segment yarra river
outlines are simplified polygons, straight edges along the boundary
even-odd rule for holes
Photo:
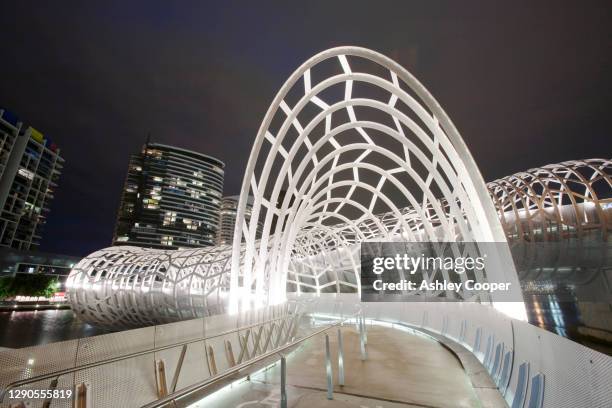
[[[0,347],[7,348],[18,348],[44,344],[55,342],[104,334],[111,331],[98,328],[80,321],[71,309],[62,309],[58,310],[22,311],[14,311],[0,312]]]

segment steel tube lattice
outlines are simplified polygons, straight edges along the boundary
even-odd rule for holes
[[[230,311],[284,302],[289,275],[297,286],[308,285],[321,289],[317,278],[333,265],[340,266],[338,259],[348,264],[354,275],[352,279],[335,278],[336,286],[358,286],[359,267],[355,261],[355,244],[369,237],[381,239],[398,238],[413,241],[505,242],[505,236],[483,180],[471,155],[452,122],[427,90],[407,71],[389,58],[370,50],[354,47],[339,47],[320,53],[306,62],[291,75],[274,99],[259,130],[244,177],[234,237],[230,286]],[[518,283],[509,250],[501,250],[490,263],[487,279]],[[243,222],[247,196],[254,197],[250,223]],[[315,247],[319,254],[316,264],[310,264],[303,248]],[[255,247],[256,220],[264,221],[260,245]],[[376,214],[388,213],[395,220],[388,226],[382,224]],[[411,220],[420,219],[421,230],[411,228]],[[410,214],[402,214],[402,208],[411,208]],[[239,261],[245,241],[243,262]]]
[[[114,326],[138,326],[226,312],[284,302],[286,290],[301,292],[359,292],[358,244],[364,240],[506,242],[504,228],[510,237],[531,233],[523,227],[525,214],[539,211],[563,224],[573,225],[562,207],[572,203],[577,220],[585,215],[579,208],[594,205],[600,228],[608,229],[598,185],[604,183],[610,191],[610,160],[594,160],[547,166],[498,180],[486,186],[469,151],[451,121],[431,95],[410,73],[389,58],[368,49],[341,46],[315,55],[294,72],[275,97],[259,129],[243,179],[233,245],[197,249],[169,251],[115,246],[91,254],[74,267],[68,281],[70,300],[76,313],[87,321]],[[519,287],[510,251],[504,249],[490,262],[486,274],[478,279],[510,282]],[[495,304],[513,316],[524,317],[523,305]],[[245,217],[248,198],[253,200],[249,218]],[[258,223],[263,224],[261,239],[257,239]],[[585,177],[582,166],[593,170]],[[576,226],[582,232],[585,223]]]

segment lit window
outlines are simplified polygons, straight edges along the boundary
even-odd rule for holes
[[[20,175],[25,177],[30,180],[33,180],[34,176],[34,173],[24,168],[20,168],[18,172]]]
[[[163,223],[163,225],[170,225],[176,222],[176,212],[166,212],[164,216]]]

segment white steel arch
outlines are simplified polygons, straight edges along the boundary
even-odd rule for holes
[[[365,239],[423,241],[505,242],[504,233],[484,182],[470,153],[454,125],[429,92],[403,67],[380,53],[358,47],[340,47],[325,51],[309,59],[290,76],[274,99],[261,125],[251,153],[243,181],[234,236],[230,285],[230,312],[284,301],[288,281],[298,292],[307,288],[322,289],[319,279],[323,274],[344,272],[326,284],[339,290],[343,287],[359,289],[358,265],[355,261],[356,245]],[[519,285],[510,252],[504,245],[495,259],[490,259],[486,280],[511,282],[516,289]],[[246,222],[245,209],[248,196],[254,197],[250,221]],[[524,310],[513,305],[505,311],[524,318]],[[256,246],[257,221],[264,223],[261,241]]]

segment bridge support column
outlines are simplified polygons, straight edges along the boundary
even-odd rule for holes
[[[286,381],[286,360],[285,356],[281,356],[281,384],[280,382],[281,389],[281,393],[280,391],[281,396],[280,407],[283,408],[287,408],[287,402]]]
[[[332,372],[331,357],[329,339],[329,335],[325,333],[325,341],[326,363],[327,389],[327,399],[332,401],[333,397],[333,381]]]
[[[338,327],[338,370],[339,368],[338,377],[338,381],[340,386],[344,386],[345,384],[344,371],[344,364],[343,359],[344,361],[343,352],[343,344],[342,329]]]

